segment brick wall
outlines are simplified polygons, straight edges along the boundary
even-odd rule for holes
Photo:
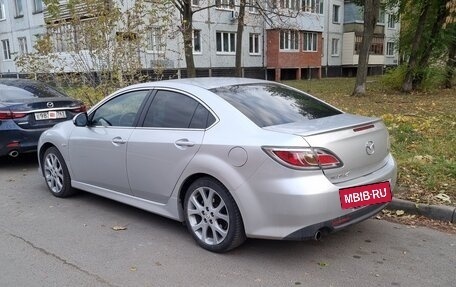
[[[318,32],[317,51],[315,52],[307,52],[303,51],[303,35],[301,30],[299,38],[299,51],[280,51],[279,46],[280,34],[279,30],[267,30],[267,68],[298,68],[317,67],[321,67],[322,43],[322,34]]]

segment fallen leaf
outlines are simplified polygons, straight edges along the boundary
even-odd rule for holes
[[[395,214],[398,216],[404,215],[405,214],[404,210],[396,210]]]
[[[128,228],[124,226],[116,226],[118,225],[112,227],[112,229],[116,231],[126,230]]]
[[[133,266],[130,268],[130,271],[137,271],[137,267]]]
[[[329,264],[324,262],[320,262],[317,264],[321,267],[325,267],[329,265]]]
[[[433,197],[441,200],[445,202],[451,203],[451,200],[449,196],[443,193],[440,193],[437,195]]]

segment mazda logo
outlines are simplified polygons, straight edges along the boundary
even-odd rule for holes
[[[51,102],[47,102],[47,104],[46,104],[48,108],[53,108],[54,106],[55,105]]]
[[[366,144],[366,152],[369,156],[370,155],[374,154],[375,150],[375,145],[373,141],[368,141]]]

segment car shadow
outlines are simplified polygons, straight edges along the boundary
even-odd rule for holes
[[[330,250],[332,252],[342,246],[349,249],[356,249],[365,240],[359,235],[364,233],[366,227],[362,223],[334,233],[330,234],[317,241],[313,240],[299,241],[272,240],[262,239],[247,239],[245,243],[237,248],[221,255],[231,257],[246,258],[253,257],[257,259],[263,257],[267,261],[273,258],[288,258],[292,260],[301,260],[306,258],[310,260],[323,256]],[[180,238],[183,245],[198,249],[197,253],[204,252],[209,252],[201,249],[193,240],[184,223],[167,218],[121,203],[92,194],[84,192],[82,192],[71,198],[76,200],[84,206],[99,210],[123,219],[123,221],[136,226],[142,226],[142,228],[150,228],[155,231],[159,230],[165,233],[165,237]]]
[[[0,157],[0,170],[5,169],[20,169],[38,167],[37,153],[26,153],[24,154],[20,154],[18,157],[14,158],[8,156]]]

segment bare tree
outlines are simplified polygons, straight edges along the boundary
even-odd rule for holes
[[[362,96],[366,94],[366,83],[368,68],[369,52],[373,37],[376,24],[377,24],[380,6],[380,1],[376,0],[364,0],[364,12],[363,37],[361,42],[361,46],[359,54],[358,66],[357,71],[356,81],[354,90],[352,94],[354,96]]]

